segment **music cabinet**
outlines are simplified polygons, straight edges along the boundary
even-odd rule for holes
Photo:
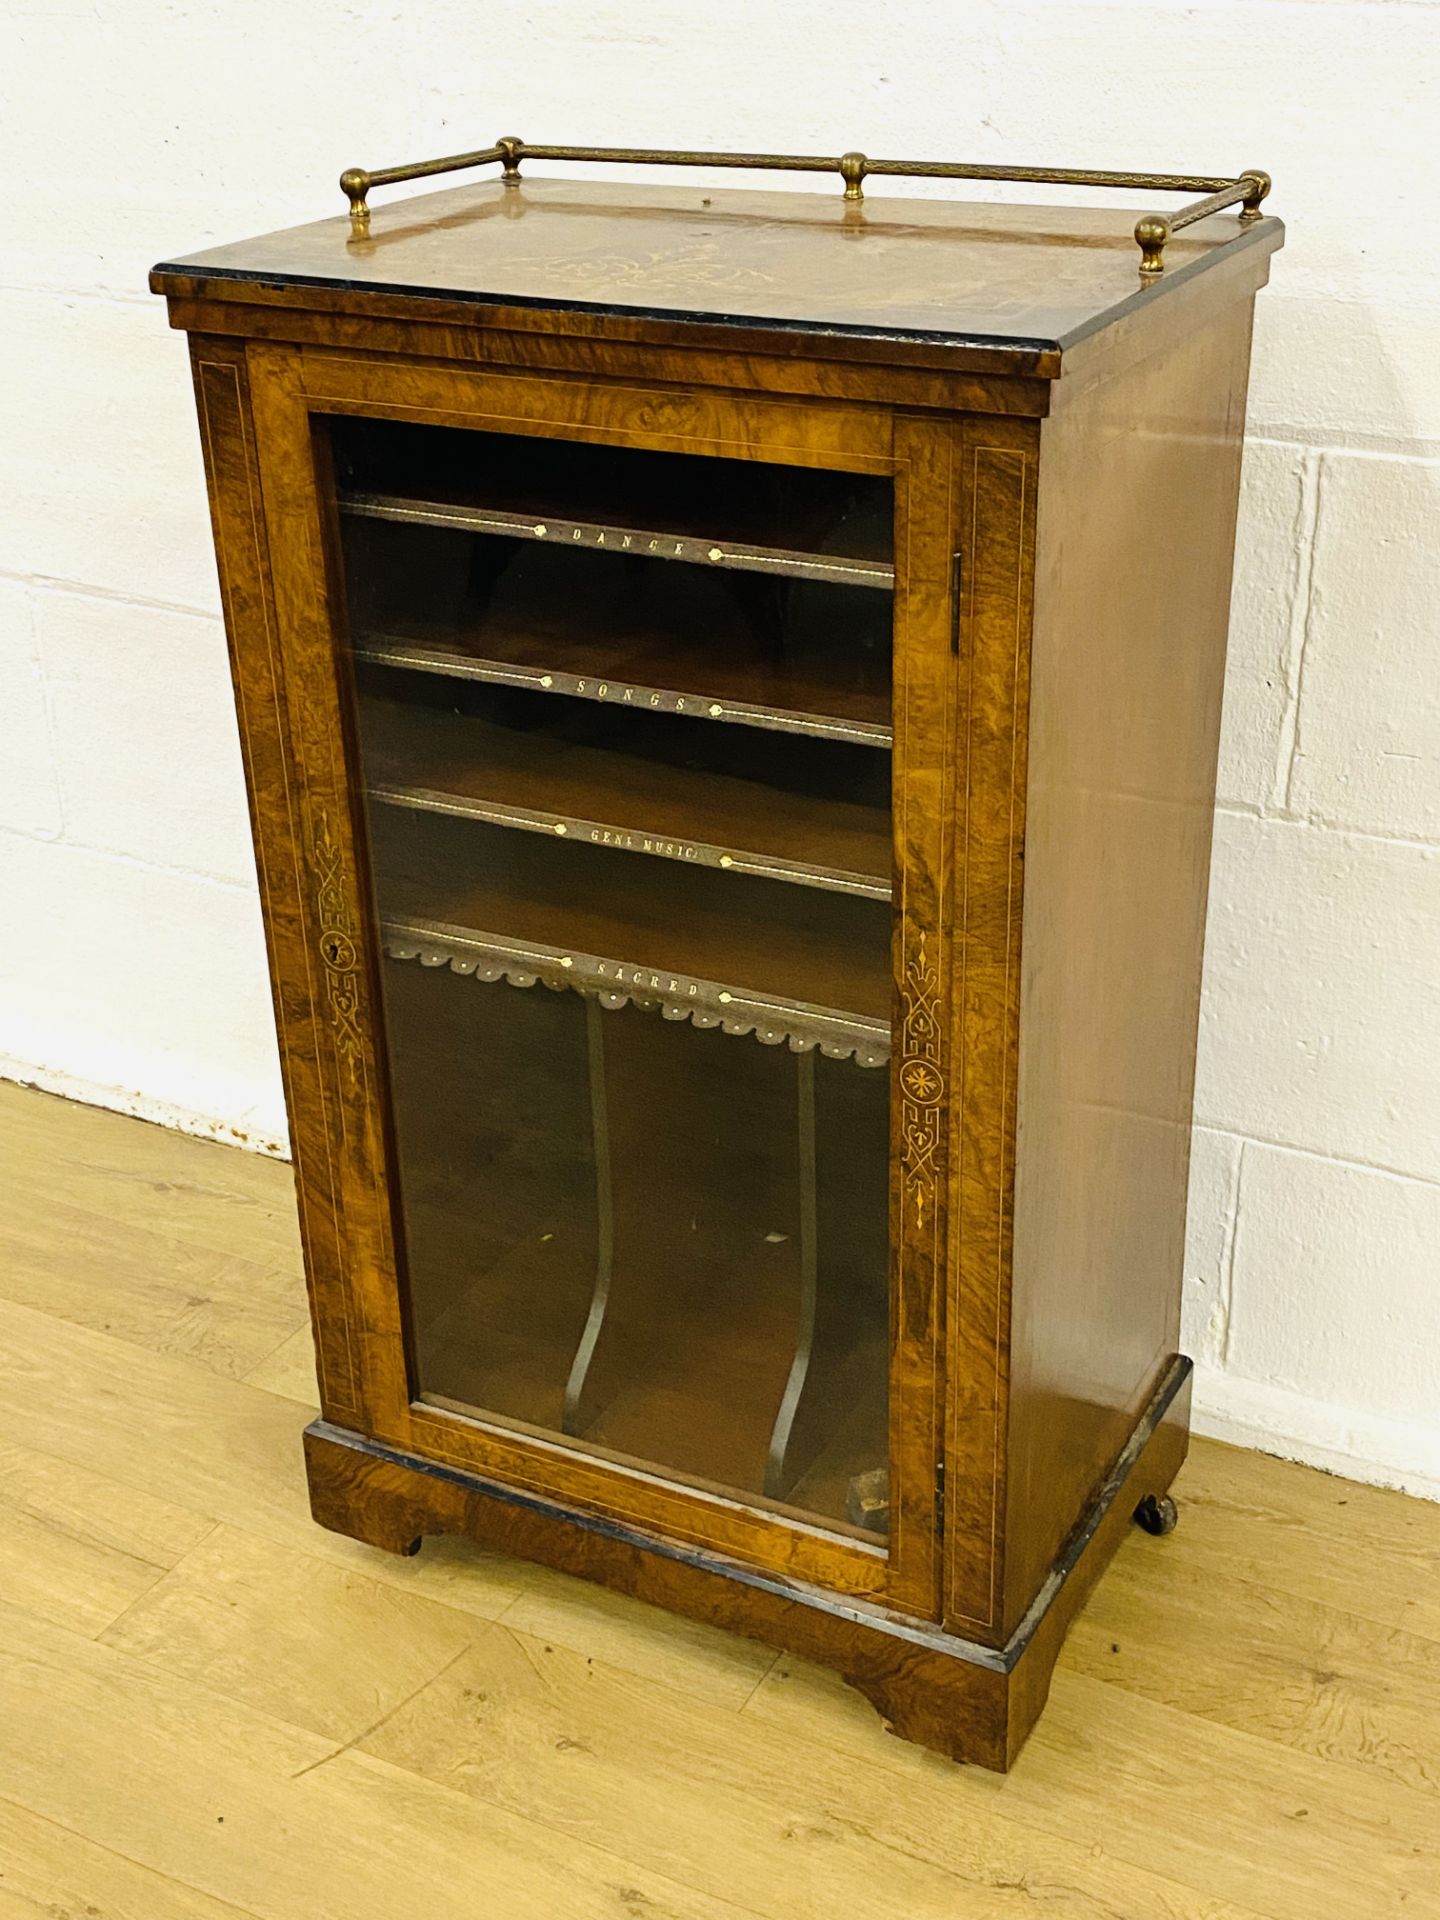
[[[158,266],[151,280],[190,342],[273,976],[323,1407],[304,1439],[316,1520],[393,1552],[453,1530],[833,1665],[913,1741],[1003,1769],[1036,1719],[1064,1630],[1134,1517],[1162,1532],[1188,1429],[1188,1362],[1176,1354],[1193,1078],[1217,743],[1253,301],[1283,230],[1260,210],[1268,179],[1041,173],[866,159],[578,150],[504,140],[474,155],[342,177],[350,214]],[[898,197],[865,182],[904,173],[1200,193],[1170,215]],[[533,177],[533,159],[836,169],[844,192],[783,192]],[[375,186],[491,162],[499,175],[375,209]]]

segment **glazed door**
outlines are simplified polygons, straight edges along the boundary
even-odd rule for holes
[[[948,430],[861,411],[257,351],[253,357],[256,423],[297,760],[306,792],[326,1014],[360,1064],[327,1125],[348,1113],[358,1174],[334,1250],[362,1346],[364,1418],[372,1435],[609,1516],[928,1613],[935,1610],[938,1293],[945,1219],[944,874],[954,663]]]

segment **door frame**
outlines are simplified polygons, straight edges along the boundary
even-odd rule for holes
[[[263,827],[251,770],[258,839],[293,876],[294,898],[271,949],[310,1284],[321,1352],[344,1356],[343,1380],[321,1378],[325,1418],[383,1444],[836,1591],[872,1595],[916,1617],[939,1618],[944,1329],[955,1105],[950,984],[960,606],[957,555],[967,492],[959,422],[945,415],[897,413],[887,406],[784,399],[663,384],[506,371],[252,342],[243,353],[249,399],[231,433],[250,434],[248,530],[214,484],[225,448],[211,446],[212,488],[221,543],[249,538],[264,555],[268,691],[255,708],[251,732],[276,731],[287,811]],[[343,646],[333,490],[312,416],[341,413],[891,475],[896,499],[894,770],[895,873],[891,1203],[890,1536],[885,1548],[501,1425],[412,1400],[397,1245],[376,939]],[[237,669],[259,680],[250,623],[226,598]]]

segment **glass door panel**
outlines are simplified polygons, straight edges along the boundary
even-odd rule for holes
[[[341,418],[332,423],[358,733],[381,946],[402,1252],[416,1396],[472,1418],[512,1423],[680,1481],[875,1537],[886,1532],[891,829],[890,824],[891,495],[889,482],[851,474]]]

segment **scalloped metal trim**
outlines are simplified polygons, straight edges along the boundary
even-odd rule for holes
[[[541,984],[555,992],[572,991],[591,998],[608,1011],[631,1005],[642,1011],[659,1011],[664,1019],[755,1040],[766,1047],[787,1044],[793,1053],[815,1051],[835,1060],[853,1059],[861,1067],[885,1066],[890,1056],[889,1033],[846,1020],[844,1016],[777,1003],[744,1000],[724,989],[711,990],[728,1001],[722,1010],[700,998],[680,1000],[630,987],[612,987],[592,976],[589,964],[570,956],[517,948],[507,952],[497,944],[466,937],[452,941],[414,928],[385,928],[381,942],[387,958],[415,962],[430,969],[446,967],[458,975],[525,988]]]

